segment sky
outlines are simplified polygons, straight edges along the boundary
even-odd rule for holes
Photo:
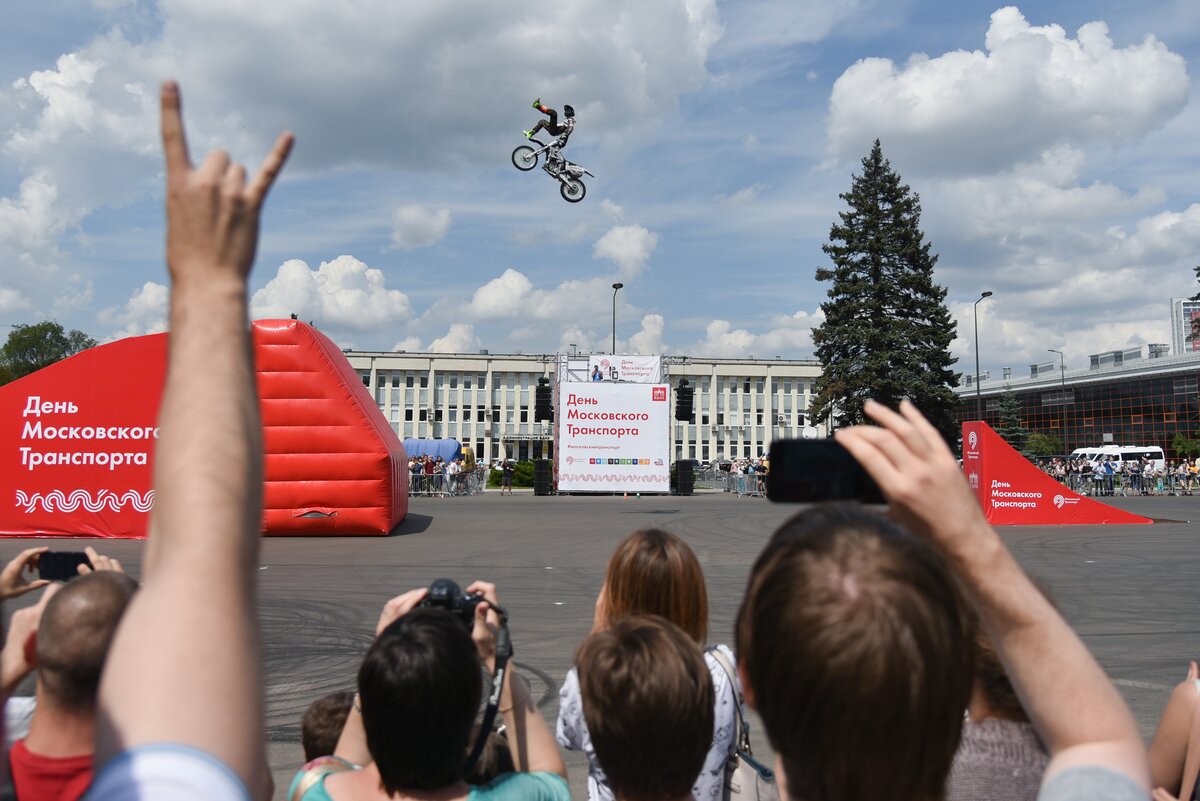
[[[958,370],[974,371],[976,309],[982,370],[1023,372],[1064,350],[1067,369],[1086,367],[1088,354],[1170,340],[1169,299],[1198,292],[1193,266],[1200,264],[1200,162],[1195,145],[1200,123],[1200,19],[1191,0],[1049,0],[1021,7],[962,0],[579,0],[523,5],[481,0],[255,0],[41,0],[8,10],[0,36],[0,322],[9,326],[53,319],[106,341],[165,329],[167,290],[163,260],[163,169],[157,122],[158,85],[167,77],[180,81],[193,159],[218,146],[253,168],[284,128],[298,137],[292,159],[268,201],[251,289],[253,317],[300,315],[347,349],[546,353],[611,347],[614,291],[617,350],[701,357],[808,358],[828,287],[814,278],[829,259],[821,249],[873,139],[923,204],[922,228],[939,260],[935,271],[957,323]],[[539,114],[530,106],[536,96],[552,107],[573,104],[578,121],[566,155],[592,171],[582,203],[566,204],[549,175],[514,170],[509,155]]]

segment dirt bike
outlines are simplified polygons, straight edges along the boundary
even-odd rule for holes
[[[537,167],[539,156],[546,155],[543,170],[560,182],[560,194],[566,202],[576,203],[582,200],[586,193],[586,188],[582,180],[582,175],[596,176],[581,166],[565,159],[561,154],[559,143],[546,144],[537,139],[530,138],[531,144],[518,146],[512,153],[512,163],[518,170],[529,171]]]

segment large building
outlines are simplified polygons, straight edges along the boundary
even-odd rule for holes
[[[999,425],[998,409],[1001,396],[1010,389],[1020,401],[1022,424],[1031,431],[1058,436],[1065,444],[1065,453],[1080,447],[1104,444],[1160,446],[1173,457],[1172,441],[1179,432],[1192,439],[1200,427],[1200,352],[1185,351],[1182,355],[1168,355],[1167,345],[1151,345],[1091,355],[1088,368],[1066,370],[1060,360],[1029,366],[1029,374],[1013,377],[1008,367],[1002,380],[982,380],[978,387],[978,402],[975,384],[967,379],[956,391],[959,396],[958,417],[960,421],[979,419],[977,408],[982,407],[982,419],[995,428]]]
[[[446,354],[346,351],[346,356],[400,438],[453,438],[471,446],[482,459],[551,457],[553,453],[552,423],[534,423],[534,390],[540,377],[554,377],[560,355],[492,354]],[[772,439],[825,436],[825,430],[810,426],[806,413],[820,365],[812,360],[700,359],[667,356],[669,384],[685,377],[694,389],[695,423],[671,422],[674,457],[710,461],[725,458],[757,457],[767,451]]]
[[[1200,301],[1184,298],[1172,298],[1171,303],[1171,313],[1172,353],[1177,354],[1200,352],[1200,336],[1193,335],[1198,330],[1194,327],[1200,319]]]

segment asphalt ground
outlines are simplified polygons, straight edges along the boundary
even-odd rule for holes
[[[551,727],[558,709],[557,689],[570,666],[575,649],[591,627],[594,602],[609,554],[621,538],[640,527],[661,527],[687,539],[705,568],[710,600],[710,641],[732,643],[732,623],[750,566],[774,528],[798,508],[720,493],[683,497],[534,497],[529,492],[503,497],[493,491],[478,497],[412,499],[407,520],[388,538],[267,538],[263,543],[259,576],[267,683],[269,753],[280,800],[303,757],[299,742],[299,720],[308,703],[327,692],[353,688],[357,666],[369,642],[380,608],[389,597],[445,576],[465,585],[476,578],[496,582],[501,602],[510,613],[516,668],[527,680]],[[1197,604],[1196,526],[1187,521],[1200,518],[1200,497],[1111,498],[1113,504],[1162,521],[1152,526],[1009,527],[1001,533],[1023,566],[1042,583],[1123,693],[1148,738],[1172,687],[1185,676],[1188,659],[1200,656]],[[141,541],[58,541],[49,542],[57,550],[81,549],[86,543],[122,560],[131,573],[137,574],[143,546]],[[586,798],[586,764],[578,754],[566,754],[573,796]],[[8,539],[0,542],[0,559],[7,560],[36,541]],[[760,725],[753,725],[755,754],[773,759]],[[27,597],[7,605],[6,614],[33,600]]]

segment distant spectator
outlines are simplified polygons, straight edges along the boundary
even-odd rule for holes
[[[661,617],[645,615],[622,618],[605,630],[595,632],[583,642],[576,659],[586,722],[595,754],[617,801],[691,801],[694,781],[704,765],[714,732],[714,695],[710,672],[696,643],[677,627]]]
[[[306,762],[310,762],[320,757],[334,754],[339,739],[353,703],[354,692],[344,691],[329,694],[318,699],[309,706],[301,720],[301,737]]]
[[[502,478],[501,489],[501,495],[503,495],[506,488],[510,497],[512,494],[512,483],[515,470],[515,466],[512,460],[506,458],[501,465]]]

